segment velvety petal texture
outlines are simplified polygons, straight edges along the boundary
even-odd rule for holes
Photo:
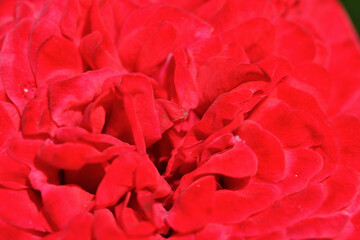
[[[39,240],[250,240],[359,240],[360,236],[360,46],[359,38],[339,0],[4,0],[0,1],[0,239]]]

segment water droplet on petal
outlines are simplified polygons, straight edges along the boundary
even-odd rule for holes
[[[234,136],[236,141],[239,142],[241,142],[245,143],[245,141],[238,136],[240,135],[236,135]]]
[[[20,90],[23,96],[28,99],[33,99],[35,98],[37,94],[37,89],[35,85],[34,87],[34,84],[26,82],[22,82],[24,83],[20,83]]]

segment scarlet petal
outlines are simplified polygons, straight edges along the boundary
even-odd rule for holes
[[[0,129],[0,146],[8,139],[10,138],[18,131],[20,122],[19,114],[16,108],[12,103],[4,102],[0,101],[0,120],[2,123]]]
[[[277,46],[277,52],[281,55],[287,58],[292,62],[296,64],[305,61],[311,61],[315,56],[316,48],[314,40],[312,36],[304,29],[295,23],[283,20],[281,20],[276,23],[276,32],[277,40],[276,38]]]
[[[222,43],[221,39],[218,37],[210,36],[212,37],[205,38],[195,42],[184,52],[181,54],[184,54],[180,59],[187,58],[191,58],[187,60],[188,64],[192,64],[192,55],[195,62],[196,62],[195,66],[198,68],[204,64],[205,64],[208,59],[217,55],[220,54],[222,48],[224,43]],[[174,57],[177,65],[181,62],[184,64],[186,62],[184,61],[177,61],[176,58],[177,58],[176,53],[174,53]],[[186,65],[181,67],[186,69],[186,66],[190,66],[192,65]],[[191,70],[191,68],[186,70]],[[184,55],[188,56],[186,57]]]
[[[60,237],[62,239],[76,240],[77,239],[91,240],[92,238],[93,219],[94,219],[93,215],[89,213],[85,212],[81,213],[70,220],[69,222],[62,231]]]
[[[312,140],[308,139],[306,144],[314,144],[313,149],[320,153],[324,159],[323,162],[323,167],[320,173],[316,177],[317,180],[322,180],[329,176],[339,162],[339,147],[336,134],[333,127],[331,127],[326,119],[325,115],[313,96],[303,91],[284,85],[279,85],[278,92],[278,97],[286,102],[290,108],[299,114],[299,118],[304,120],[303,121],[302,125],[307,126],[308,130],[307,131],[313,135]],[[322,143],[316,146],[315,142]],[[302,101],[298,101],[298,99],[302,99]]]
[[[0,169],[0,185],[4,187],[12,189],[16,189],[27,188],[27,177],[29,173],[30,169],[28,166],[10,157],[6,149],[8,148],[8,144],[4,144],[0,149],[0,166],[2,166]]]
[[[0,188],[0,202],[0,216],[1,220],[11,225],[21,229],[35,230],[44,232],[49,230],[46,222],[44,218],[41,214],[39,210],[40,204],[40,198],[31,190],[12,190],[8,189]],[[11,211],[8,210],[11,209]]]
[[[292,239],[299,239],[322,238],[334,238],[338,236],[341,232],[345,226],[345,225],[349,220],[349,216],[339,213],[331,215],[322,217],[315,217],[309,218],[299,222],[294,225],[287,228],[287,232],[288,236]]]
[[[331,49],[332,55],[330,67],[330,73],[332,78],[337,80],[333,82],[333,89],[336,89],[333,94],[332,99],[329,104],[328,112],[330,116],[335,116],[340,113],[346,110],[350,106],[355,103],[354,97],[359,94],[359,85],[360,74],[358,70],[358,67],[360,63],[360,52],[357,41],[348,35],[347,36],[347,40],[334,44]],[[356,110],[358,111],[358,107],[355,107]],[[343,34],[336,34],[341,35],[346,36]],[[348,20],[346,17],[346,21]]]
[[[105,163],[93,164],[88,164],[78,170],[70,170],[64,171],[64,181],[68,184],[76,184],[82,187],[86,191],[91,193],[95,193],[98,186],[102,179],[105,174],[105,168],[107,164],[106,161]]]
[[[325,188],[327,195],[324,203],[317,213],[321,214],[328,213],[332,213],[337,211],[343,208],[348,206],[355,198],[358,193],[359,186],[360,182],[360,177],[359,173],[355,170],[351,168],[347,167],[338,167],[329,178],[324,181]]]
[[[115,211],[116,217],[118,222],[122,225],[124,230],[128,235],[133,236],[148,236],[152,234],[156,231],[156,229],[152,223],[148,222],[143,220],[143,219],[140,215],[138,210],[131,208],[127,206],[129,202],[130,196],[130,192],[126,197],[124,201],[120,204],[116,206]]]
[[[50,223],[55,230],[61,229],[67,225],[72,218],[81,213],[89,209],[91,206],[93,198],[93,195],[87,192],[76,186],[66,185],[60,186],[50,185],[46,185],[41,191],[42,198],[43,202],[43,208],[42,210],[45,216],[49,219]]]
[[[210,21],[218,32],[223,32],[235,27],[244,22],[256,18],[271,18],[274,13],[274,7],[272,3],[265,0],[250,2],[243,0],[231,0],[227,1],[209,1],[212,6],[206,9],[208,12],[210,9],[210,14],[202,11],[205,15]]]
[[[284,179],[285,175],[285,158],[283,150],[281,144],[277,138],[269,132],[263,129],[259,125],[254,122],[250,121],[245,121],[240,130],[239,135],[252,150],[256,154],[258,161],[258,166],[257,175],[258,177],[271,182],[277,182]]]
[[[82,26],[81,21],[82,19],[80,18],[81,12],[81,7],[79,2],[72,0],[68,2],[66,7],[64,10],[64,14],[63,14],[59,24],[62,34],[68,38],[69,39],[74,40],[74,39],[78,33],[78,32]]]
[[[207,240],[211,235],[211,239],[216,240],[222,240],[224,236],[231,233],[227,233],[231,231],[229,231],[226,226],[219,224],[207,224],[202,230],[197,232],[195,236],[195,240]]]
[[[249,240],[288,240],[288,237],[286,231],[277,231],[267,234],[261,234],[260,236],[254,237],[250,237]]]
[[[107,50],[103,48],[102,44],[104,36],[98,31],[95,31],[84,37],[81,41],[79,48],[80,52],[83,57],[93,70],[101,69],[104,68],[109,67],[122,72],[125,70],[118,59],[113,57]]]
[[[162,198],[167,196],[171,193],[171,189],[167,182],[161,177],[158,171],[155,166],[150,160],[150,159],[144,157],[140,161],[136,170],[135,177],[135,181],[136,187],[138,190],[142,189],[146,189],[152,191],[150,192],[154,192],[154,197],[157,198]]]
[[[38,85],[46,84],[48,81],[54,78],[67,78],[79,74],[83,71],[82,66],[81,58],[76,47],[74,43],[67,39],[59,36],[52,36],[43,42],[39,49],[37,54],[36,71],[36,80]]]
[[[141,126],[141,128],[146,145],[148,147],[157,141],[161,138],[161,134],[160,125],[158,118],[155,113],[155,103],[152,88],[149,79],[139,75],[126,75],[123,76],[121,85],[126,92],[132,96],[136,116]]]
[[[269,184],[251,184],[238,191],[220,190],[215,193],[215,199],[213,217],[213,221],[223,224],[231,224],[238,223],[244,220],[251,215],[252,215],[265,209],[271,205],[278,196],[278,192],[277,188]]]
[[[30,232],[18,228],[10,225],[5,222],[2,220],[0,220],[0,234],[2,238],[7,239],[27,240],[39,240],[44,238],[41,236],[35,235]]]
[[[100,69],[102,70],[88,72],[75,77],[52,83],[49,87],[49,100],[52,119],[60,126],[73,126],[80,121],[82,114],[82,109],[101,93],[103,84],[106,79],[117,74],[116,72],[110,69]]]
[[[192,127],[185,137],[184,145],[190,145],[205,139],[215,132],[220,130],[224,128],[231,122],[235,119],[237,115],[241,115],[240,109],[244,108],[245,104],[252,96],[251,90],[243,90],[235,91],[235,90],[228,93],[219,96],[207,110],[204,114],[201,120],[192,126]]]
[[[31,20],[24,20],[18,24],[15,28],[6,35],[0,57],[0,68],[1,78],[7,95],[10,99],[17,107],[21,114],[28,100],[34,98],[36,95],[37,90],[35,81],[33,76],[31,70],[27,56],[27,44],[31,27],[33,23]]]
[[[294,86],[307,92],[316,97],[317,100],[321,106],[325,107],[328,105],[328,101],[330,96],[333,85],[333,80],[329,72],[325,68],[320,65],[312,63],[305,63],[298,66],[294,70],[294,76],[298,79],[299,83]]]
[[[85,129],[78,127],[61,127],[56,130],[55,136],[56,140],[62,143],[71,142],[79,142],[86,143],[94,147],[100,151],[103,151],[108,148],[117,145],[115,146],[122,147],[120,146],[126,147],[130,147],[130,145],[121,141],[118,139],[106,134],[102,134],[90,133],[85,130]]]
[[[137,161],[138,155],[134,153],[126,153],[114,160],[108,170],[104,177],[100,183],[96,193],[96,205],[100,207],[106,206],[110,206],[114,204],[127,192],[133,188],[134,184],[133,180],[134,178],[135,170],[137,166]]]
[[[43,146],[39,148],[37,156],[45,162],[54,167],[59,169],[74,170],[79,169],[88,163],[94,163],[94,158],[100,155],[100,152],[95,148],[87,144],[81,143],[72,143],[56,144],[49,142],[45,142]]]
[[[322,141],[322,137],[324,129],[320,128],[319,123],[309,114],[304,113],[291,108],[283,102],[275,99],[270,99],[265,102],[261,109],[253,113],[250,119],[260,123],[264,129],[268,130],[276,136],[285,147],[312,146],[319,146]]]
[[[114,43],[116,33],[115,30],[115,24],[113,14],[113,9],[111,4],[102,4],[97,1],[92,3],[88,3],[90,7],[89,13],[89,19],[88,24],[92,33],[97,31],[101,33],[104,37],[104,38],[101,44],[101,48],[106,49],[112,56],[116,56],[117,52],[116,51],[116,47]]]
[[[154,4],[136,10],[128,17],[124,24],[122,31],[122,36],[130,35],[145,25],[148,26],[152,24],[157,22],[166,21],[172,23],[175,27],[178,33],[177,43],[175,45],[180,47],[188,45],[190,43],[208,36],[211,34],[211,25],[194,15],[181,9],[171,6],[163,4]]]
[[[168,81],[171,83],[167,83],[174,89],[174,94],[173,98],[176,99],[176,102],[186,109],[192,109],[197,107],[199,99],[198,87],[196,81],[196,77],[194,73],[195,67],[192,59],[186,51],[182,50],[174,51],[174,57],[175,65],[173,81]],[[172,91],[169,92],[171,95]]]
[[[185,110],[178,105],[173,102],[167,100],[161,99],[155,99],[155,108],[159,119],[160,127],[162,133],[169,129],[171,127],[178,121],[180,121],[186,118],[188,114]]]
[[[275,47],[275,31],[273,25],[269,21],[262,18],[256,18],[241,24],[233,29],[223,34],[222,38],[225,43],[230,42],[235,42],[239,44],[243,47],[247,54],[251,62],[259,61],[272,53]]]
[[[172,228],[181,233],[187,233],[202,228],[210,219],[212,212],[214,201],[214,195],[216,188],[216,183],[214,177],[208,176],[200,179],[196,181],[181,193],[175,201],[173,208],[169,212],[167,217],[167,221]]]
[[[311,214],[318,209],[324,200],[324,195],[323,188],[321,184],[315,184],[313,185],[309,185],[304,191],[290,195],[283,199],[279,201],[274,203],[271,207],[260,213],[254,216],[249,218],[245,221],[239,225],[239,231],[243,231],[245,235],[256,235],[269,233],[285,226],[288,226],[306,218]]]
[[[245,143],[239,142],[232,148],[228,150],[223,153],[215,154],[206,162],[198,168],[197,168],[196,172],[198,175],[207,174],[218,174],[234,178],[241,178],[256,175],[258,161],[256,155],[252,151]]]
[[[101,209],[94,212],[94,226],[93,230],[94,236],[96,239],[103,240],[110,240],[127,239],[127,238],[123,232],[119,227],[117,224],[113,215],[108,209]]]
[[[42,99],[33,99],[29,101],[25,107],[22,115],[21,124],[22,133],[27,136],[31,136],[44,134],[49,135],[53,135],[56,128],[56,125],[52,119],[48,106],[47,98]]]
[[[292,193],[301,191],[306,188],[311,179],[318,173],[319,173],[323,166],[323,160],[321,156],[317,153],[311,150],[307,149],[293,149],[285,152],[286,165],[287,167],[286,178],[278,184],[278,185],[282,192],[282,197]]]
[[[141,46],[136,63],[136,68],[137,70],[146,74],[150,74],[156,69],[153,69],[164,60],[169,55],[173,48],[175,43],[177,32],[173,25],[166,22],[161,22],[157,24],[156,30],[152,31],[151,35],[147,38],[143,45]]]
[[[360,119],[354,116],[349,115],[345,115],[337,118],[333,122],[335,127],[339,138],[341,149],[341,161],[344,165],[349,166],[360,172]]]
[[[44,142],[43,140],[39,140],[27,139],[22,136],[21,133],[19,133],[11,139],[9,146],[7,150],[10,157],[14,159],[31,167],[34,166],[34,159],[39,148],[43,143]]]
[[[200,96],[200,104],[201,110],[206,109],[214,100],[218,96],[223,93],[228,92],[237,87],[241,84],[254,81],[257,82],[266,82],[269,80],[262,70],[258,66],[250,64],[244,64],[237,60],[232,58],[222,57],[213,57],[208,60],[199,70],[197,80]]]
[[[61,34],[59,24],[63,13],[65,9],[68,2],[58,1],[53,1],[41,6],[41,14],[32,28],[31,33],[27,35],[31,37],[29,39],[28,54],[31,68],[33,72],[36,72],[37,53],[42,43],[52,36]]]
[[[258,62],[258,64],[269,76],[272,80],[273,82],[277,83],[283,78],[288,76],[288,75],[291,71],[292,70],[289,61],[282,57],[276,56],[269,56],[265,58]]]

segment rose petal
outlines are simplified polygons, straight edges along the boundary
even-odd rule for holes
[[[276,32],[277,40],[276,38],[277,46],[276,51],[281,55],[285,57],[293,63],[299,63],[305,61],[310,61],[314,59],[316,50],[315,43],[313,37],[304,29],[295,23],[290,21],[280,20],[275,24],[276,28]]]
[[[354,116],[345,115],[334,119],[333,123],[336,129],[340,143],[341,149],[341,161],[343,165],[350,166],[360,172],[360,119]]]
[[[119,60],[111,55],[107,50],[103,48],[102,42],[104,41],[104,37],[99,31],[94,31],[83,38],[80,43],[79,49],[82,56],[90,66],[94,70],[100,69],[108,67],[121,72],[125,72],[123,67]]]
[[[30,34],[27,34],[29,37],[28,55],[31,68],[34,73],[36,72],[37,58],[37,54],[40,47],[43,42],[53,35],[61,35],[59,24],[60,20],[68,2],[61,1],[55,0],[57,1],[52,1],[45,5],[41,5],[41,14],[32,28]],[[37,82],[37,85],[40,86],[42,82]]]
[[[58,186],[52,185],[48,185],[41,190],[41,194],[43,203],[43,207],[42,211],[48,219],[54,230],[59,230],[66,226],[72,218],[81,213],[89,209],[92,203],[93,195],[81,189],[80,187],[68,185]]]
[[[65,239],[74,240],[78,239],[91,240],[92,238],[93,216],[92,214],[85,212],[84,212],[72,218],[62,231],[61,236],[60,234],[60,239]]]
[[[107,209],[99,209],[101,210],[96,210],[94,214],[94,226],[93,233],[95,238],[101,240],[110,240],[127,239],[127,238],[123,232],[118,226],[116,222],[112,213]]]
[[[102,88],[104,81],[108,78],[116,75],[117,73],[110,69],[102,69],[100,70],[87,72],[75,77],[52,83],[49,87],[49,102],[52,119],[60,126],[73,126],[80,121],[82,114],[82,109],[101,93]]]
[[[74,43],[67,39],[59,36],[52,36],[44,41],[39,48],[37,55],[36,70],[36,80],[38,85],[46,84],[50,80],[56,78],[58,79],[71,77],[75,75],[79,74],[83,71],[81,59],[80,55]]]
[[[359,191],[360,177],[359,173],[355,170],[351,168],[347,167],[338,167],[332,174],[329,178],[324,181],[324,184],[326,192],[326,197],[325,201],[321,207],[318,211],[319,214],[332,213],[337,211],[343,208],[348,206],[355,198]]]
[[[195,240],[205,240],[209,238],[211,235],[211,239],[216,240],[221,240],[225,237],[223,236],[229,235],[231,234],[227,227],[223,225],[217,224],[210,224],[212,223],[208,224],[201,230],[195,233]]]
[[[278,184],[278,185],[282,192],[281,196],[285,196],[292,193],[301,191],[306,188],[311,179],[322,169],[323,165],[323,160],[320,154],[308,149],[303,149],[299,148],[297,149],[285,151],[286,166],[287,166],[286,178]]]
[[[278,196],[278,192],[277,188],[271,185],[267,184],[251,184],[238,191],[220,190],[215,193],[215,199],[213,217],[213,221],[218,223],[225,224],[231,224],[238,223],[244,220],[248,217],[269,207],[275,200]]]
[[[275,31],[273,25],[267,20],[263,18],[256,18],[241,24],[227,32],[223,33],[222,38],[223,42],[227,43],[232,42],[240,44],[244,49],[248,56],[251,62],[256,62],[264,58],[272,53],[275,47]]]
[[[41,201],[39,197],[34,191],[30,190],[12,190],[8,189],[0,188],[0,202],[0,216],[1,220],[13,226],[23,229],[42,231],[44,232],[49,229],[46,221],[39,211],[41,205]]]
[[[172,23],[177,31],[178,32],[176,46],[185,46],[194,41],[198,39],[204,38],[210,35],[212,29],[210,25],[201,19],[194,15],[181,9],[167,5],[163,4],[154,4],[136,10],[129,16],[125,22],[121,32],[121,36],[123,37],[131,34],[145,26],[148,26],[157,22],[166,21]]]
[[[172,95],[172,91],[169,92],[176,102],[186,109],[190,109],[195,108],[198,104],[199,99],[198,92],[198,87],[196,82],[195,69],[192,57],[184,50],[179,50],[174,52],[174,73],[173,80],[170,76],[170,80],[168,84],[170,89],[174,88],[174,92]]]
[[[136,69],[140,72],[150,75],[161,62],[169,55],[173,48],[175,43],[177,32],[173,25],[166,22],[160,22],[155,30],[152,31],[150,36],[147,37],[145,42],[142,45],[138,54],[136,65]]]
[[[252,150],[248,146],[242,142],[238,142],[234,147],[222,153],[216,154],[211,157],[202,165],[195,170],[198,175],[207,174],[218,174],[234,178],[241,178],[255,175],[257,170],[258,161],[256,156]]]
[[[309,185],[304,191],[290,195],[279,201],[274,203],[271,207],[260,213],[254,216],[249,218],[245,221],[238,225],[238,230],[249,236],[253,235],[257,235],[269,233],[276,230],[293,224],[307,217],[319,208],[323,201],[324,197],[323,188],[321,184],[315,184],[313,185]]]
[[[209,20],[211,24],[215,27],[215,32],[223,32],[228,30],[244,22],[258,17],[269,18],[274,15],[274,9],[273,4],[265,0],[255,1],[250,2],[245,0],[230,0],[225,2],[221,1],[214,1],[219,8],[217,11],[210,11],[214,13]]]
[[[208,62],[199,69],[197,80],[199,92],[200,92],[200,109],[203,111],[211,104],[216,97],[223,93],[228,92],[237,87],[241,84],[248,82],[266,82],[270,80],[264,74],[264,73],[258,66],[250,64],[243,64],[235,59],[223,57],[215,57],[208,60]]]
[[[19,129],[20,121],[19,114],[16,108],[13,104],[6,102],[4,102],[0,101],[0,122],[2,123],[0,129],[0,146],[8,139],[12,137]]]
[[[136,113],[137,118],[140,123],[146,145],[150,146],[161,138],[160,127],[159,121],[155,113],[155,105],[153,93],[151,85],[148,79],[140,75],[127,75],[123,76],[121,85],[124,90],[133,97],[134,109]]]
[[[28,181],[27,177],[29,173],[30,169],[27,165],[16,160],[10,157],[7,151],[9,144],[10,143],[5,143],[0,149],[0,185],[3,187],[13,189],[22,189],[27,188],[27,181]]]
[[[94,163],[98,162],[94,158],[100,155],[100,152],[95,148],[87,144],[76,142],[78,143],[73,143],[55,144],[49,141],[46,141],[43,146],[40,147],[38,151],[37,156],[43,161],[58,169],[75,170],[82,168],[85,164],[90,163]]]
[[[260,236],[247,238],[250,240],[288,240],[288,237],[285,231],[275,231],[275,232],[267,234],[266,234]]]
[[[21,114],[28,100],[34,98],[37,92],[35,80],[31,71],[31,70],[27,56],[27,45],[29,33],[33,22],[29,19],[21,22],[11,31],[6,35],[0,57],[0,75],[7,95],[10,99],[17,107]]]
[[[216,185],[214,177],[208,176],[200,179],[196,181],[192,184],[179,195],[177,199],[174,200],[175,202],[173,206],[170,210],[166,219],[169,224],[172,228],[178,232],[184,233],[191,232],[198,229],[202,228],[209,220],[211,216],[212,212],[214,198],[214,194],[216,189]]]
[[[50,111],[48,107],[48,98],[43,98],[41,99],[31,99],[26,105],[23,112],[21,121],[21,125],[22,133],[26,136],[43,135],[53,135],[56,128],[57,127],[51,117]]]
[[[277,182],[284,179],[285,175],[285,158],[283,150],[281,145],[277,138],[267,131],[263,129],[257,124],[251,121],[245,121],[241,128],[239,133],[239,137],[245,141],[246,145],[248,145],[256,155],[258,160],[258,169],[256,173],[258,177],[267,181],[273,182]]]
[[[33,234],[29,231],[23,230],[12,226],[0,220],[0,234],[4,239],[8,239],[27,240],[37,240],[44,239],[42,238],[44,237]]]
[[[262,107],[253,113],[250,119],[261,124],[263,128],[269,131],[279,138],[284,147],[313,146],[317,146],[321,144],[323,137],[324,131],[312,116],[290,108],[289,106],[284,103],[274,99],[269,99]]]
[[[122,155],[114,160],[108,169],[104,177],[100,183],[96,193],[96,205],[99,207],[110,206],[116,203],[125,193],[129,191],[133,188],[134,184],[134,178],[135,170],[137,166],[137,162],[139,157],[136,153],[128,152]]]
[[[288,236],[292,239],[308,239],[327,238],[332,239],[339,236],[345,225],[349,220],[349,216],[339,213],[333,215],[321,217],[314,217],[303,220],[287,228],[287,232]]]

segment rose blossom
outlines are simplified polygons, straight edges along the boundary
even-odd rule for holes
[[[1,0],[0,5],[0,143],[0,239],[97,239],[101,240],[114,239],[232,240],[328,239],[360,239],[360,50],[359,39],[339,2],[335,0],[106,0]]]

